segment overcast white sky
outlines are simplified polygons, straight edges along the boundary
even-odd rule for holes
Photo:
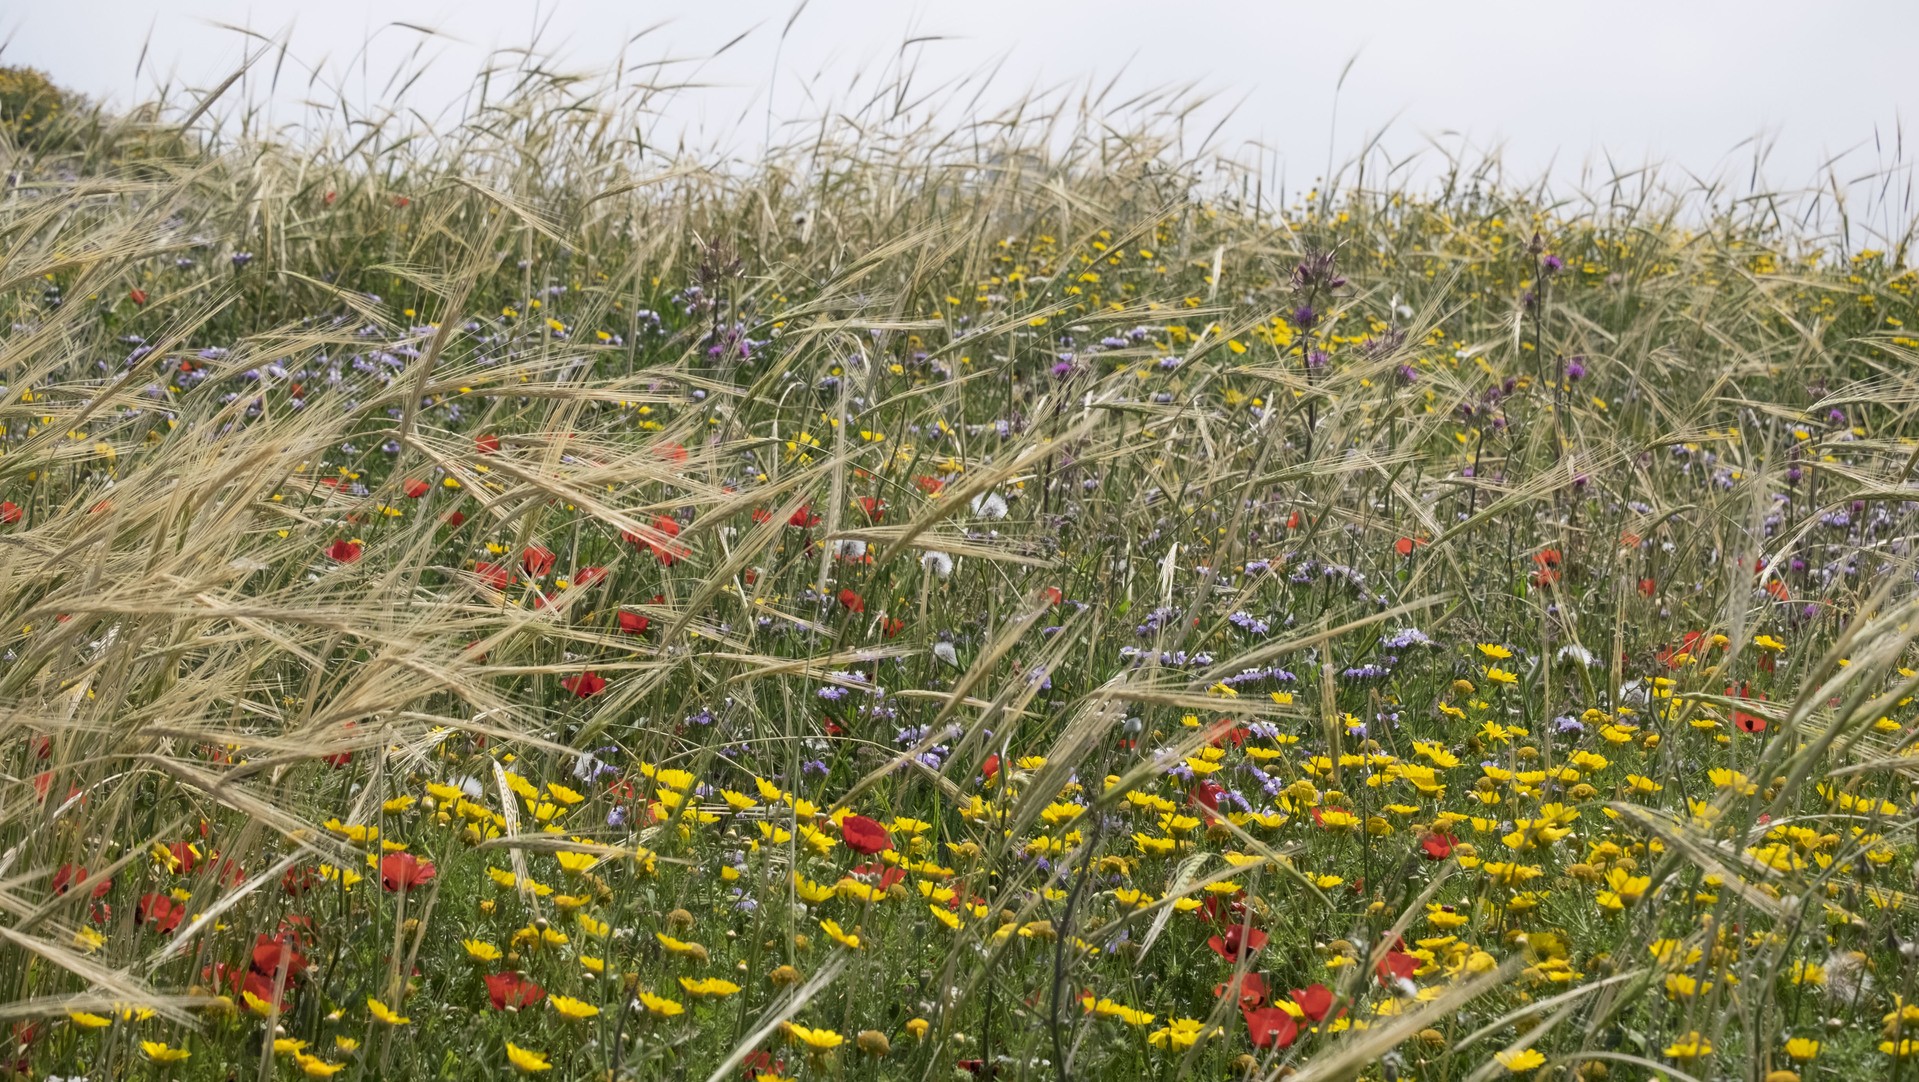
[[[221,23],[276,35],[289,30],[293,56],[362,97],[381,97],[385,78],[417,48],[432,63],[403,100],[430,115],[455,104],[492,48],[526,43],[543,23],[542,48],[574,70],[605,70],[615,63],[682,58],[656,78],[707,84],[668,99],[660,127],[750,152],[772,119],[817,116],[824,100],[857,103],[903,54],[916,62],[925,89],[971,74],[989,99],[1010,100],[1029,90],[1119,80],[1114,99],[1152,87],[1189,84],[1237,107],[1217,141],[1227,149],[1260,142],[1294,189],[1324,170],[1330,144],[1342,159],[1377,132],[1400,154],[1438,140],[1502,152],[1509,176],[1551,175],[1573,182],[1587,163],[1646,164],[1747,178],[1757,137],[1771,146],[1764,170],[1773,185],[1805,185],[1838,153],[1842,182],[1894,160],[1901,120],[1919,116],[1911,43],[1919,39],[1919,3],[1914,0],[1609,0],[1387,0],[1297,3],[1286,0],[1074,0],[813,0],[779,43],[795,0],[464,0],[72,0],[18,5],[0,17],[1,62],[35,65],[82,92],[123,102],[150,92],[159,79],[206,88],[234,70],[250,42]],[[307,71],[292,63],[281,72],[281,101],[306,94]],[[748,37],[716,59],[697,62],[748,30]],[[1351,59],[1350,73],[1334,109],[1339,74]],[[431,39],[394,21],[438,29]]]

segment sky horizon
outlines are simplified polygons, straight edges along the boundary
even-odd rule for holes
[[[875,106],[873,92],[912,68],[911,94],[943,103],[950,121],[1041,91],[1116,102],[1168,87],[1209,99],[1191,116],[1189,136],[1216,130],[1215,148],[1258,165],[1295,192],[1375,139],[1393,158],[1417,152],[1428,169],[1438,146],[1471,158],[1497,153],[1508,181],[1578,187],[1584,178],[1652,164],[1669,180],[1711,176],[1751,188],[1839,187],[1855,203],[1910,217],[1902,119],[1919,109],[1919,81],[1904,77],[1903,42],[1919,34],[1919,5],[1861,1],[1807,8],[1779,0],[1533,4],[1495,0],[1444,6],[1392,0],[1337,6],[1195,0],[1178,8],[1121,0],[1095,5],[980,0],[962,13],[920,1],[812,0],[808,3],[561,1],[532,7],[495,0],[456,3],[344,0],[321,10],[283,0],[100,0],[83,5],[43,5],[0,21],[0,62],[40,67],[62,85],[120,106],[147,98],[161,84],[207,89],[277,38],[231,96],[272,101],[275,123],[310,121],[303,97],[395,103],[428,117],[454,115],[483,63],[500,48],[534,42],[556,67],[682,86],[655,98],[657,143],[677,140],[747,158],[787,121]],[[400,70],[418,74],[401,95],[386,80]],[[1893,184],[1875,173],[1896,164]]]

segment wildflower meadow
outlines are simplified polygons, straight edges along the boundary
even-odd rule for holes
[[[1632,175],[1557,195],[1460,162],[1427,185],[1351,168],[1282,194],[1189,153],[1165,125],[1011,113],[954,130],[871,117],[827,120],[742,164],[653,147],[620,100],[527,67],[456,124],[415,131],[399,114],[269,130],[193,96],[115,115],[8,72],[0,281],[0,1074],[26,1079],[1075,1080],[1897,1079],[1919,1077],[1919,728],[1919,552],[1919,283],[1898,235],[1868,247],[1759,198],[1703,197]]]

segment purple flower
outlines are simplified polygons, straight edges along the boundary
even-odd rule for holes
[[[1576,356],[1568,360],[1565,366],[1566,378],[1572,382],[1576,382],[1584,378],[1587,373],[1586,368],[1583,363],[1583,357]]]

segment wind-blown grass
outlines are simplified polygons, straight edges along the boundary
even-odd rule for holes
[[[354,127],[287,140],[199,140],[149,109],[19,153],[0,210],[0,425],[0,913],[11,1067],[32,1076],[467,1078],[515,1069],[554,1078],[1359,1077],[1757,1077],[1790,1069],[1889,1076],[1909,1054],[1913,787],[1914,278],[1900,252],[1835,255],[1762,204],[1704,219],[1655,199],[1549,203],[1457,178],[1432,194],[1347,187],[1275,212],[1213,192],[1151,133],[1028,134],[1006,119],[951,135],[835,127],[743,171],[659,159],[566,85],[533,86],[430,141]]]

